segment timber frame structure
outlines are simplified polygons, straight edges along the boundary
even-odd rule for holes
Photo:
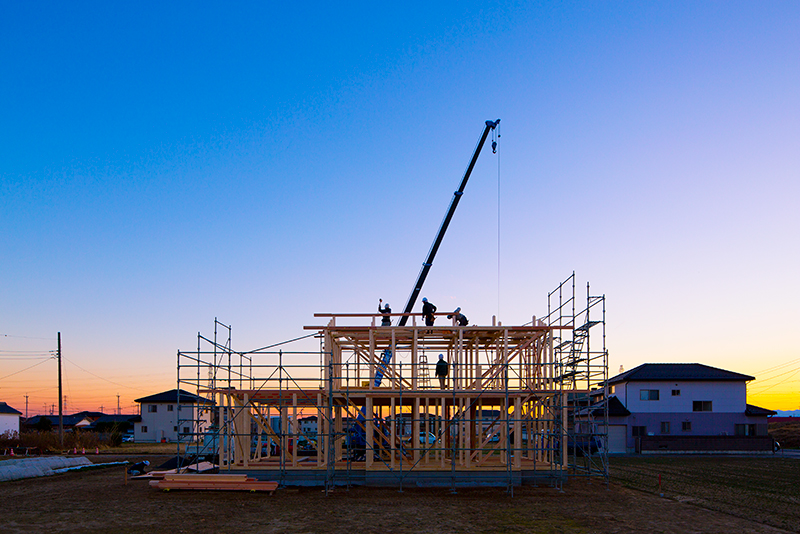
[[[559,488],[567,476],[589,476],[608,481],[606,384],[608,357],[605,347],[605,297],[587,296],[586,307],[575,312],[575,273],[548,295],[548,315],[523,325],[458,326],[441,316],[437,326],[423,326],[420,314],[392,314],[393,318],[407,316],[411,325],[382,327],[380,314],[314,314],[326,324],[306,327],[319,342],[319,350],[290,352],[272,347],[240,353],[231,349],[230,327],[216,321],[213,340],[198,335],[197,351],[178,351],[178,385],[210,400],[213,407],[187,428],[205,428],[197,434],[183,434],[187,455],[214,457],[223,472],[242,473],[287,485],[324,485],[327,491],[338,485],[408,485],[452,487],[486,485],[506,487],[508,491],[521,484],[548,484]],[[434,375],[434,366],[441,353],[450,365],[444,389]],[[591,329],[602,326],[602,344],[593,350],[588,340]],[[316,428],[301,428],[301,418],[316,417]],[[218,341],[218,326],[227,330],[227,341]]]

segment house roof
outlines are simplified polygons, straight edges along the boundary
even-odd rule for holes
[[[612,395],[608,397],[608,413],[609,417],[617,416],[621,417],[625,417],[631,414],[631,413],[622,403],[617,397]],[[585,414],[588,409],[593,417],[603,417],[603,400],[587,408],[582,409],[581,412]]]
[[[36,415],[29,418],[25,421],[25,426],[34,426],[42,419],[48,419],[53,426],[57,426],[59,423],[59,415]],[[74,414],[72,415],[63,415],[63,423],[65,427],[74,426],[87,418],[82,414]]]
[[[166,391],[134,400],[138,403],[176,403],[178,400],[178,392],[180,392],[180,399],[181,403],[192,404],[196,403],[209,404],[213,402],[209,400],[181,389],[174,389]]]
[[[131,422],[135,422],[132,420],[140,416],[136,414],[106,414],[101,417],[95,421],[95,424],[102,423],[110,423]]]
[[[21,412],[11,407],[5,402],[0,402],[0,414],[22,415],[21,414]]]
[[[645,381],[746,381],[755,380],[752,376],[736,373],[697,363],[682,364],[670,363],[647,363],[611,378],[608,383],[613,384],[624,382]]]
[[[769,416],[774,415],[778,412],[766,409],[752,405],[746,404],[745,414],[751,416]]]

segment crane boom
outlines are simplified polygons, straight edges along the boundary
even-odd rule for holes
[[[432,265],[437,252],[463,193],[468,180],[490,131],[494,130],[500,122],[500,118],[495,121],[486,120],[484,129],[465,172],[457,191],[455,191],[449,207],[442,222],[412,290],[403,313],[409,314],[413,308]],[[403,315],[398,324],[400,326],[405,326],[409,315]]]

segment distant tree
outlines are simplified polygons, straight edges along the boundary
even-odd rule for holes
[[[46,417],[40,417],[39,421],[32,427],[36,430],[43,431],[47,432],[52,430],[53,426],[52,422]]]

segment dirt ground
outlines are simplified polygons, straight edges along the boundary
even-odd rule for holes
[[[646,532],[656,533],[787,532],[767,525],[670,498],[665,498],[613,483],[608,488],[603,484],[574,480],[565,485],[563,493],[549,487],[517,487],[512,498],[501,488],[461,489],[453,495],[447,488],[410,488],[405,490],[366,488],[338,489],[328,496],[318,488],[278,490],[273,496],[258,493],[179,491],[163,492],[149,487],[146,481],[129,481],[126,486],[122,466],[67,473],[57,476],[0,483],[0,498],[4,511],[3,533],[66,532],[111,533],[126,532],[231,532],[236,533],[275,532],[298,533],[331,532],[337,533],[484,532],[560,533],[565,532],[601,533]],[[115,461],[118,457],[92,457],[96,461]],[[151,457],[154,464],[167,458]]]

